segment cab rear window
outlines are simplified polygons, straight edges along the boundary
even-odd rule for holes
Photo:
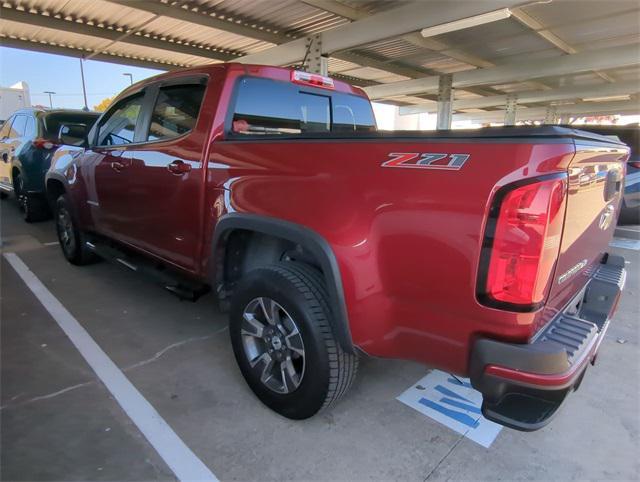
[[[240,80],[238,87],[231,128],[231,134],[239,136],[289,136],[338,132],[346,133],[367,132],[375,131],[375,121],[369,101],[362,97],[320,89],[301,87],[295,84],[267,79],[247,77]]]

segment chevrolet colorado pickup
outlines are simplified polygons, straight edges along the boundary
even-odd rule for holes
[[[342,396],[355,379],[359,354],[416,360],[471,379],[471,384],[483,394],[483,413],[487,418],[520,430],[535,430],[547,424],[569,393],[579,386],[589,362],[593,362],[621,294],[626,275],[624,259],[607,253],[621,197],[628,147],[596,134],[552,126],[424,133],[376,131],[373,111],[363,91],[337,80],[283,68],[235,64],[222,64],[169,72],[131,86],[118,97],[90,131],[85,145],[59,151],[47,176],[48,197],[55,207],[56,225],[63,254],[72,264],[85,264],[97,255],[152,275],[180,297],[195,297],[210,287],[230,314],[230,338],[238,365],[249,386],[264,404],[288,418],[307,419]]]

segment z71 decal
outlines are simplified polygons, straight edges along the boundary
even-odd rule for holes
[[[425,153],[388,153],[390,159],[382,164],[382,167],[414,168],[425,169],[456,170],[461,169],[471,155],[467,154],[426,153]]]

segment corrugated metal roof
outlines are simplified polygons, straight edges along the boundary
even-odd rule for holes
[[[125,63],[136,61],[169,66],[196,65],[227,60],[268,49],[277,44],[342,26],[352,21],[400,7],[411,2],[380,0],[142,0],[137,2],[121,0],[3,0],[0,18],[0,38],[8,45],[81,54],[121,58]],[[433,74],[445,74],[494,65],[500,65],[525,58],[552,58],[567,53],[514,17],[422,40],[418,32],[391,38],[386,38],[339,53],[329,59],[329,73],[348,76],[352,82],[362,85],[396,82]],[[575,50],[582,50],[640,43],[639,4],[634,0],[582,3],[589,8],[577,8],[576,1],[557,1],[529,4],[522,10]],[[568,85],[599,85],[611,80],[630,80],[638,78],[638,65],[599,73],[589,72],[527,82],[496,84],[491,92],[506,93]],[[425,101],[418,97],[399,96],[388,99],[402,104]],[[478,95],[462,90],[456,98]]]

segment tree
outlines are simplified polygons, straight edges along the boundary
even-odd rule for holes
[[[108,97],[104,99],[100,102],[100,103],[94,106],[94,110],[98,112],[103,112],[108,108],[111,103],[113,99],[113,97]]]

